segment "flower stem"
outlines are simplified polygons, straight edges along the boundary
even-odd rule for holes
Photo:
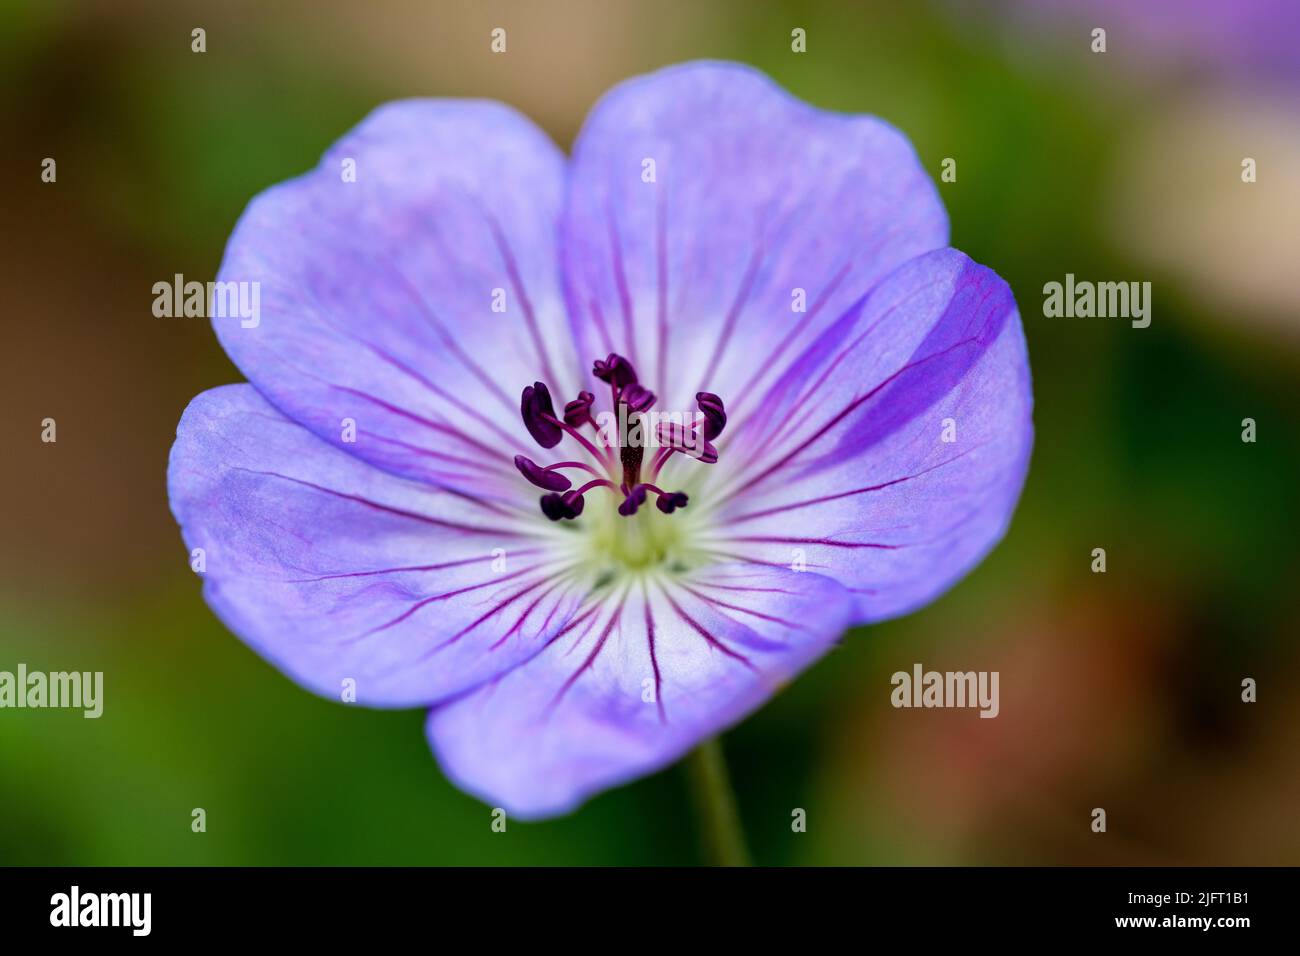
[[[750,862],[724,755],[718,738],[710,738],[690,754],[686,761],[694,797],[705,857],[708,863],[715,866],[749,866]]]

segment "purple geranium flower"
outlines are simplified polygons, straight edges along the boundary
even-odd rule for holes
[[[496,102],[416,100],[384,105],[326,153],[316,170],[256,197],[234,230],[218,279],[261,283],[259,320],[214,319],[219,341],[251,382],[201,393],[183,415],[169,465],[169,497],[188,546],[206,550],[205,598],[230,629],[300,685],[335,700],[347,686],[369,707],[428,707],[427,736],[445,772],[463,788],[524,818],[565,813],[596,792],[663,767],[742,718],[832,646],[847,627],[903,614],[936,598],[978,562],[1003,534],[1023,484],[1032,440],[1030,380],[1022,329],[1010,289],[997,275],[949,247],[946,211],[905,137],[878,119],[816,111],[748,67],[700,62],[624,82],[597,104],[568,159],[524,117]]]

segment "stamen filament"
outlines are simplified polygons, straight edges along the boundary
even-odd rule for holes
[[[586,462],[576,461],[562,461],[547,466],[543,469],[547,471],[559,470],[565,468],[577,468],[582,469],[599,478],[604,478],[603,474]]]
[[[597,461],[608,465],[612,465],[611,459],[571,426],[551,415],[542,415],[545,420],[555,425],[579,442],[582,446],[588,450]]]
[[[664,447],[658,452],[652,464],[649,475],[650,479],[654,480],[658,478],[660,471],[666,462],[677,450],[670,447]]]
[[[597,478],[585,484],[571,494],[581,495],[593,488],[599,486],[607,487],[617,494],[619,491],[618,487],[611,481],[605,478]]]

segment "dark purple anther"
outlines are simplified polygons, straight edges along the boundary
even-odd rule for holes
[[[694,458],[706,464],[716,463],[718,459],[717,449],[705,438],[702,432],[694,428],[688,429],[679,424],[668,422],[659,422],[657,430],[657,439],[660,445]]]
[[[656,502],[656,507],[662,512],[666,514],[671,514],[674,510],[685,507],[689,500],[687,494],[680,492],[673,492],[659,495]]]
[[[564,422],[571,427],[580,427],[591,421],[590,411],[594,400],[593,392],[581,391],[576,399],[567,403],[564,410]]]
[[[582,513],[585,503],[583,496],[575,491],[571,491],[563,494],[554,493],[542,496],[540,500],[541,510],[548,519],[555,521],[563,519],[572,520]]]
[[[535,382],[533,386],[524,387],[521,400],[521,413],[525,424],[531,436],[544,448],[551,448],[558,444],[562,436],[562,430],[556,422],[552,400],[547,386],[541,382]]]
[[[638,381],[636,372],[629,362],[621,356],[611,352],[605,360],[596,360],[593,365],[593,374],[600,380],[610,384],[617,389],[621,389]]]
[[[645,502],[647,495],[647,491],[645,485],[638,485],[628,494],[618,508],[619,515],[630,516],[635,514],[640,506]]]
[[[634,382],[623,389],[620,396],[620,400],[628,404],[630,412],[643,412],[647,410],[654,404],[656,397],[653,392]]]
[[[557,471],[549,471],[538,465],[530,459],[521,455],[515,455],[514,462],[517,468],[524,477],[533,484],[546,490],[558,492],[568,490],[571,486],[571,480]]]
[[[727,417],[722,399],[715,394],[707,392],[697,392],[696,397],[699,409],[705,417],[703,434],[706,439],[711,441],[716,439],[726,425]]]

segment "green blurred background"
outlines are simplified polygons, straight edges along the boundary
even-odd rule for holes
[[[240,379],[204,320],[152,317],[154,281],[214,276],[230,229],[253,194],[314,165],[321,152],[379,102],[411,95],[493,97],[520,107],[567,148],[592,101],[617,80],[670,63],[708,56],[750,62],[814,105],[877,114],[906,131],[936,181],[944,157],[957,159],[957,182],[940,184],[956,245],[1009,280],[1021,305],[1035,381],[1037,442],[1025,495],[1007,539],[963,584],[917,615],[850,634],[840,647],[724,740],[754,856],[763,864],[1294,864],[1300,861],[1299,660],[1300,316],[1300,119],[1295,91],[1163,47],[1108,14],[1109,53],[1089,54],[1088,21],[1049,17],[1026,27],[1019,4],[664,2],[15,2],[0,0],[3,347],[0,584],[0,670],[104,670],[105,715],[95,722],[74,711],[0,711],[0,864],[692,864],[701,859],[681,767],[601,796],[568,818],[491,832],[489,809],[446,783],[424,743],[421,712],[367,712],[311,697],[249,651],[208,612],[167,506],[163,476],[176,421],[194,393]],[[891,709],[889,675],[920,660],[927,668],[1000,670],[1002,715]],[[1146,330],[1118,320],[1044,318],[1042,286],[1070,272],[1082,279],[1153,281],[1155,318]],[[508,53],[489,53],[489,31],[507,28]],[[1108,809],[1108,833],[1090,832],[1092,807]],[[1242,157],[1257,158],[1259,182],[1241,183]],[[41,444],[40,421],[57,419],[58,443]],[[1107,574],[1089,572],[1094,547],[1107,548]],[[1240,701],[1245,676],[1259,681],[1259,703]],[[57,158],[57,184],[39,181],[45,156]],[[792,28],[807,30],[808,53],[790,52]],[[191,833],[191,808],[206,808],[207,833]],[[190,52],[192,28],[207,30],[207,53]],[[808,832],[791,833],[792,809],[807,810]],[[1258,422],[1258,442],[1241,442],[1242,418]]]

